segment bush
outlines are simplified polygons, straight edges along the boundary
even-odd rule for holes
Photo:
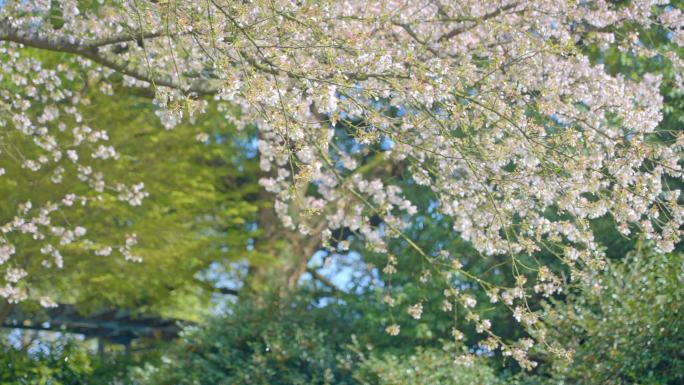
[[[9,385],[74,385],[90,383],[88,379],[93,370],[91,360],[87,352],[75,342],[69,341],[50,343],[41,343],[38,350],[28,352],[8,345],[3,338],[0,342],[0,384]]]
[[[595,285],[586,285],[569,297],[565,303],[558,302],[548,308],[550,341],[575,349],[574,362],[570,364],[556,363],[554,377],[567,383],[598,384],[684,384],[684,291],[681,286],[684,281],[684,255],[680,253],[661,255],[639,248],[637,252],[631,253],[623,261],[611,263],[607,273],[598,278],[601,290]]]
[[[137,373],[136,378],[142,383],[158,385],[169,384],[177,385],[260,384],[268,385],[289,384],[352,384],[351,372],[342,359],[351,331],[341,315],[331,308],[316,308],[306,301],[273,301],[267,304],[257,305],[247,300],[240,303],[229,316],[218,316],[208,320],[206,324],[200,327],[187,328],[182,334],[179,345],[165,354],[160,365],[147,367]]]
[[[275,300],[266,304],[256,305],[249,301],[241,301],[232,314],[213,317],[201,326],[185,329],[178,344],[164,355],[161,364],[151,365],[136,371],[133,380],[141,384],[168,385],[231,385],[246,384],[263,385],[296,384],[377,385],[460,385],[481,384],[494,385],[498,383],[493,370],[480,360],[469,366],[454,364],[452,349],[418,348],[394,345],[394,351],[409,353],[395,355],[384,349],[373,349],[367,345],[361,348],[353,333],[360,333],[358,340],[366,340],[363,335],[368,330],[356,329],[359,314],[354,318],[346,305],[313,306],[305,297],[295,300]]]
[[[454,362],[452,352],[448,349],[430,349],[424,350],[419,348],[414,354],[407,356],[397,356],[388,354],[382,355],[376,355],[364,360],[354,376],[361,384],[384,385],[430,385],[434,384],[445,385],[495,385],[501,383],[492,369],[482,360],[477,360],[470,365],[458,364]]]

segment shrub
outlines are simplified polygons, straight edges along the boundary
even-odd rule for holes
[[[75,342],[69,340],[51,343],[41,343],[38,349],[25,350],[16,348],[6,343],[4,338],[0,342],[0,384],[9,385],[26,385],[30,384],[49,385],[75,385],[89,383],[88,379],[93,370],[91,360],[87,352]]]
[[[176,385],[261,384],[275,385],[286,384],[352,384],[351,372],[340,359],[351,331],[341,315],[330,308],[318,308],[303,300],[291,301],[274,300],[269,303],[258,305],[246,300],[235,307],[232,315],[212,317],[204,326],[188,328],[183,332],[179,344],[162,357],[162,363],[155,367],[150,365],[136,374],[139,382],[157,385],[170,384]]]
[[[445,385],[495,385],[501,383],[492,369],[482,360],[478,360],[468,365],[455,363],[451,350],[445,347],[444,349],[419,349],[413,354],[406,356],[398,356],[389,354],[379,355],[374,355],[364,360],[354,376],[361,384],[384,385],[430,385],[434,384]]]
[[[684,280],[684,255],[680,253],[662,255],[640,248],[621,261],[611,263],[606,273],[597,278],[598,285],[584,285],[564,302],[557,302],[547,308],[550,325],[549,341],[560,343],[575,350],[574,360],[570,365],[557,361],[553,376],[568,383],[597,384],[684,384],[684,292],[681,287]]]

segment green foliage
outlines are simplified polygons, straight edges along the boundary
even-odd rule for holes
[[[483,360],[477,360],[470,365],[456,364],[449,349],[428,349],[424,350],[419,348],[416,353],[408,356],[398,356],[390,354],[375,354],[364,360],[360,368],[353,376],[362,384],[385,385],[429,385],[433,384],[448,385],[493,385],[502,384],[501,380],[497,378],[491,367]]]
[[[149,365],[137,374],[136,379],[144,384],[157,385],[171,384],[175,385],[262,384],[274,385],[283,384],[352,384],[350,365],[343,356],[345,347],[351,333],[350,323],[346,322],[344,315],[333,308],[315,308],[307,300],[283,301],[272,301],[259,305],[246,298],[238,304],[231,315],[211,318],[203,326],[185,329],[177,347],[170,350],[162,359],[162,363],[156,367]]]
[[[394,351],[402,351],[395,354],[386,349],[373,348],[369,345],[362,345],[357,341],[373,339],[363,334],[377,335],[375,331],[358,328],[360,319],[350,316],[352,309],[343,305],[312,306],[311,300],[304,296],[291,301],[277,300],[256,306],[252,301],[244,301],[236,306],[233,315],[212,318],[203,326],[186,329],[179,344],[167,352],[157,366],[148,365],[134,376],[138,384],[277,384],[330,384],[403,385],[438,384],[450,385],[481,384],[498,385],[494,370],[487,366],[484,360],[477,360],[469,366],[454,364],[454,347],[418,349],[412,354],[414,347],[399,344]]]
[[[59,302],[74,303],[86,312],[105,306],[114,306],[150,312],[160,312],[177,317],[198,319],[198,313],[207,309],[210,285],[199,283],[196,275],[213,263],[225,263],[250,256],[247,245],[252,232],[249,227],[257,208],[257,203],[253,197],[258,188],[252,172],[257,164],[249,149],[252,131],[238,132],[224,117],[236,111],[220,111],[212,103],[194,124],[184,122],[171,131],[163,128],[148,95],[137,95],[141,91],[122,87],[110,90],[105,94],[96,89],[99,84],[76,78],[69,87],[81,89],[82,115],[80,123],[64,113],[57,121],[45,123],[61,143],[71,143],[73,139],[71,130],[59,130],[59,124],[81,125],[108,132],[109,140],[103,143],[115,147],[121,157],[117,161],[94,159],[79,147],[79,157],[96,172],[102,172],[106,185],[104,193],[99,194],[79,180],[75,167],[66,166],[59,184],[52,181],[57,165],[49,162],[36,173],[23,167],[16,159],[36,159],[40,153],[32,138],[12,129],[2,133],[5,145],[0,163],[7,175],[0,179],[0,195],[5,203],[0,208],[0,218],[13,218],[16,214],[16,206],[30,198],[35,209],[49,202],[60,202],[66,194],[73,193],[90,198],[102,197],[83,206],[78,203],[60,210],[51,225],[69,228],[80,225],[86,229],[89,242],[78,242],[61,248],[65,267],[59,270],[52,259],[39,252],[42,245],[29,235],[15,234],[10,241],[17,247],[17,254],[8,261],[6,267],[21,267],[30,273],[21,283],[30,289],[32,298],[48,295]],[[148,196],[138,208],[117,200],[116,183],[133,184],[143,182]],[[47,68],[59,65],[74,66],[69,55],[27,50],[21,52],[29,57],[38,56]],[[127,234],[136,234],[139,242],[133,249],[133,254],[143,259],[141,264],[127,261],[115,248],[124,243]],[[39,117],[46,106],[36,102],[27,113]],[[111,245],[115,249],[109,256],[95,255],[94,250]],[[100,143],[80,146],[94,148]],[[59,242],[47,238],[44,243]],[[53,266],[44,267],[46,261]]]
[[[41,348],[36,352],[29,354],[24,350],[20,350],[6,344],[3,340],[0,344],[0,383],[6,385],[77,385],[87,383],[93,370],[91,357],[76,342],[68,341],[59,343],[41,344]]]
[[[205,269],[213,262],[221,262],[248,256],[246,248],[249,232],[246,225],[256,210],[256,205],[244,198],[256,190],[254,181],[240,180],[241,175],[251,167],[250,160],[238,154],[245,151],[239,146],[245,135],[235,134],[232,126],[226,124],[222,113],[212,110],[192,125],[183,123],[170,132],[161,128],[152,105],[139,98],[125,94],[120,98],[102,97],[93,101],[93,116],[102,116],[100,124],[114,128],[109,130],[112,142],[123,156],[117,161],[102,165],[114,180],[143,181],[150,196],[144,200],[142,207],[130,207],[112,200],[103,202],[95,207],[85,207],[80,214],[94,238],[114,243],[126,233],[136,233],[140,242],[135,251],[144,261],[140,264],[130,263],[114,253],[103,262],[101,257],[79,254],[70,262],[83,267],[77,273],[63,277],[62,283],[72,294],[74,286],[82,290],[74,300],[81,306],[89,305],[88,300],[103,301],[112,305],[156,311],[184,307],[186,312],[174,316],[197,318],[196,312],[206,305],[208,297],[196,279],[197,273]],[[211,139],[206,143],[197,142],[196,135],[206,132]]]
[[[549,319],[549,341],[575,349],[574,363],[556,362],[554,376],[570,383],[593,384],[681,384],[684,380],[684,293],[681,288],[684,277],[684,255],[680,253],[661,255],[642,249],[629,255],[621,262],[611,263],[608,273],[597,277],[601,290],[592,284],[586,284],[567,298],[567,302],[555,302],[546,309]]]

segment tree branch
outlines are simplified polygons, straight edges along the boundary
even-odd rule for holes
[[[206,281],[199,279],[195,279],[194,282],[199,285],[208,292],[212,293],[216,293],[228,295],[239,296],[239,290],[235,289],[221,287],[217,287]]]
[[[516,7],[521,4],[519,2],[515,2],[510,4],[503,6],[491,12],[484,15],[476,20],[473,20],[473,22],[477,23],[477,21],[484,21],[496,17],[504,12]],[[451,30],[440,36],[437,40],[438,42],[442,42],[460,34],[473,27],[475,25],[462,25]]]
[[[126,33],[96,40],[88,42],[87,45],[90,47],[100,47],[108,45],[116,44],[134,41],[149,39],[153,39],[158,37],[169,36],[165,33],[161,32],[145,32],[141,33]]]
[[[127,41],[122,39],[134,40],[138,37],[133,35],[119,36],[91,41],[75,41],[62,37],[51,37],[36,33],[31,33],[14,28],[7,22],[0,22],[0,41],[14,42],[26,46],[50,51],[74,54],[83,57],[128,76],[151,83],[155,86],[160,86],[172,88],[187,92],[191,92],[202,95],[217,93],[223,84],[221,80],[205,79],[190,79],[186,82],[180,82],[171,76],[159,74],[138,66],[133,65],[101,52],[99,48],[104,45]]]
[[[325,286],[331,289],[331,290],[334,294],[338,294],[342,292],[342,290],[338,288],[335,284],[316,270],[312,268],[307,267],[305,271],[311,274],[314,279],[320,282]]]
[[[235,289],[220,287],[222,288],[216,288],[215,291],[217,291],[219,293],[228,295],[239,296],[239,291]]]

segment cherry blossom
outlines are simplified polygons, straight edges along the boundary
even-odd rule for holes
[[[651,140],[662,117],[661,75],[647,74],[636,80],[608,73],[603,66],[592,62],[582,49],[590,44],[667,60],[676,70],[675,81],[683,91],[683,61],[673,52],[660,52],[641,43],[637,33],[621,34],[622,25],[658,26],[672,30],[672,45],[684,45],[682,12],[662,0],[634,0],[620,6],[607,1],[533,1],[480,0],[300,1],[114,1],[86,10],[76,1],[6,1],[0,8],[0,82],[0,126],[12,133],[0,137],[2,156],[9,157],[14,135],[32,137],[39,155],[19,160],[26,170],[54,169],[54,184],[68,171],[77,172],[82,183],[100,194],[113,194],[121,201],[137,207],[147,195],[142,181],[112,181],[97,170],[95,161],[116,161],[119,155],[104,131],[84,123],[80,109],[89,103],[78,91],[81,84],[95,84],[107,95],[115,82],[154,92],[160,121],[169,130],[184,119],[197,119],[206,104],[204,97],[241,108],[240,118],[227,117],[232,123],[257,125],[262,187],[274,194],[275,210],[287,228],[307,234],[324,222],[324,248],[336,230],[346,228],[365,241],[368,250],[384,253],[392,239],[404,239],[430,261],[434,260],[403,233],[421,208],[403,195],[401,187],[384,178],[383,170],[402,168],[413,182],[434,194],[436,212],[453,220],[453,234],[471,243],[483,256],[508,255],[515,270],[521,267],[513,256],[563,248],[557,255],[579,280],[604,266],[602,245],[595,239],[590,223],[596,218],[611,217],[623,235],[637,231],[667,253],[681,240],[684,213],[679,190],[669,190],[666,178],[682,179],[681,156],[684,138],[680,133],[671,143]],[[0,294],[13,302],[27,299],[26,288],[14,285],[25,276],[12,266],[14,234],[28,234],[41,243],[57,268],[64,264],[57,248],[87,235],[87,228],[57,225],[55,212],[94,199],[73,193],[55,202],[19,205],[15,218],[0,218],[0,259],[6,283]],[[560,292],[564,283],[548,266],[538,266],[538,279],[530,287],[523,279],[513,287],[499,288],[471,275],[455,258],[447,268],[465,275],[489,294],[492,302],[510,307],[513,317],[532,329],[541,327],[537,316],[525,300],[536,293],[547,296]],[[525,355],[535,342],[527,339],[506,344],[489,333],[488,342],[529,369],[536,365]],[[108,255],[114,250],[135,262],[133,234],[121,244],[93,248],[93,254]],[[473,312],[478,302],[469,294],[450,293],[443,307],[448,312],[456,305]],[[69,62],[46,67],[28,48],[67,53]],[[383,272],[389,276],[403,268],[391,254]],[[490,321],[470,318],[480,332],[490,333]],[[62,20],[58,29],[49,19],[54,6],[60,9]],[[409,307],[412,317],[421,318],[422,303]],[[399,334],[400,325],[394,323],[385,329],[392,335]],[[362,166],[372,160],[384,166],[369,170]],[[0,168],[0,179],[13,177]],[[371,221],[372,216],[382,218],[382,226]]]

